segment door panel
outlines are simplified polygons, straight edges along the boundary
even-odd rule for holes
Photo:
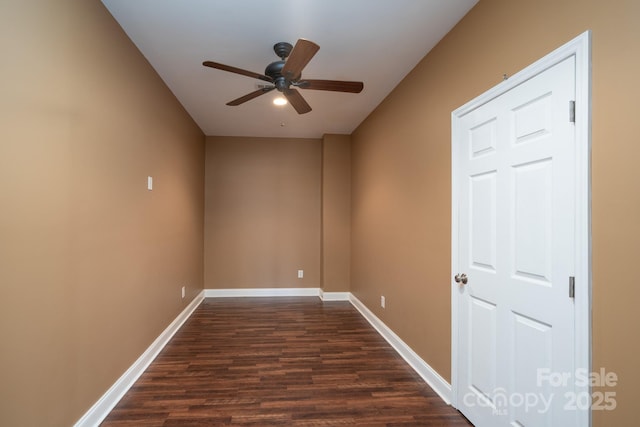
[[[512,350],[514,357],[510,372],[512,380],[511,389],[518,390],[525,396],[536,396],[541,393],[546,396],[551,396],[549,384],[540,386],[537,382],[537,369],[541,367],[550,366],[552,361],[552,326],[516,313],[513,313],[512,318],[514,334],[514,339],[512,345]],[[535,410],[528,410],[522,405],[515,405],[514,421],[524,426],[544,426],[553,425],[551,421],[551,411],[544,412],[537,409],[544,409],[540,407]]]
[[[479,396],[484,396],[492,400],[496,385],[497,360],[496,355],[496,334],[495,334],[497,322],[495,305],[476,298],[470,298],[470,307],[471,313],[470,318],[471,346],[470,350],[479,356],[470,360],[471,364],[469,373],[471,386]]]
[[[546,159],[523,165],[513,166],[513,186],[512,207],[513,217],[510,222],[514,225],[511,245],[514,249],[514,260],[513,273],[516,279],[528,279],[538,284],[551,285],[551,264],[552,213],[551,196],[552,174],[553,159]]]
[[[492,273],[496,271],[496,171],[491,171],[487,173],[470,177],[470,195],[471,199],[469,216],[471,221],[469,239],[469,247],[471,250],[470,258],[472,266]]]

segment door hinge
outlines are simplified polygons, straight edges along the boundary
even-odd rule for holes
[[[574,276],[570,276],[569,279],[569,297],[571,298],[575,298],[575,278]]]
[[[575,101],[571,100],[570,102],[569,100],[569,120],[571,123],[575,123]]]

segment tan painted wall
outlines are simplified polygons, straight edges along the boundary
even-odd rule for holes
[[[67,2],[37,0],[1,2],[0,12],[0,192],[0,426],[72,426],[157,337],[202,288],[204,136],[99,1],[72,0]],[[147,174],[155,177],[155,191],[146,191]],[[188,298],[180,299],[180,285],[188,286]]]
[[[249,288],[320,287],[321,168],[321,140],[311,139],[240,138],[228,137],[207,137],[206,152],[205,217],[205,288]],[[304,279],[297,279],[298,269],[304,270]]]
[[[351,202],[351,143],[350,136],[344,135],[327,134],[323,136],[322,147],[322,241],[321,286],[324,292],[350,292],[350,286]]]
[[[636,331],[640,318],[636,303],[640,296],[640,289],[630,277],[640,254],[640,200],[636,165],[640,152],[638,141],[640,129],[636,105],[640,92],[637,79],[640,74],[640,2],[633,0],[602,1],[596,0],[544,0],[538,1],[482,0],[413,71],[352,135],[352,291],[445,378],[450,379],[450,163],[450,112],[500,82],[504,73],[511,75],[588,29],[593,29],[593,145],[592,151],[593,221],[593,368],[603,367],[619,374],[616,411],[594,413],[595,426],[628,426],[636,424],[635,403],[639,395],[640,372],[636,361],[640,348]],[[387,296],[387,310],[379,309],[379,294]]]

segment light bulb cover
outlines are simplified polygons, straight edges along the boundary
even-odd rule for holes
[[[286,98],[282,97],[275,97],[273,101],[274,105],[281,106],[288,104]]]

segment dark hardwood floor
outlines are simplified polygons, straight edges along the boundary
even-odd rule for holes
[[[288,298],[234,298],[206,299],[104,421],[102,426],[340,426],[349,425],[370,426],[471,426],[459,412],[444,403],[348,302],[322,302],[317,297]]]

